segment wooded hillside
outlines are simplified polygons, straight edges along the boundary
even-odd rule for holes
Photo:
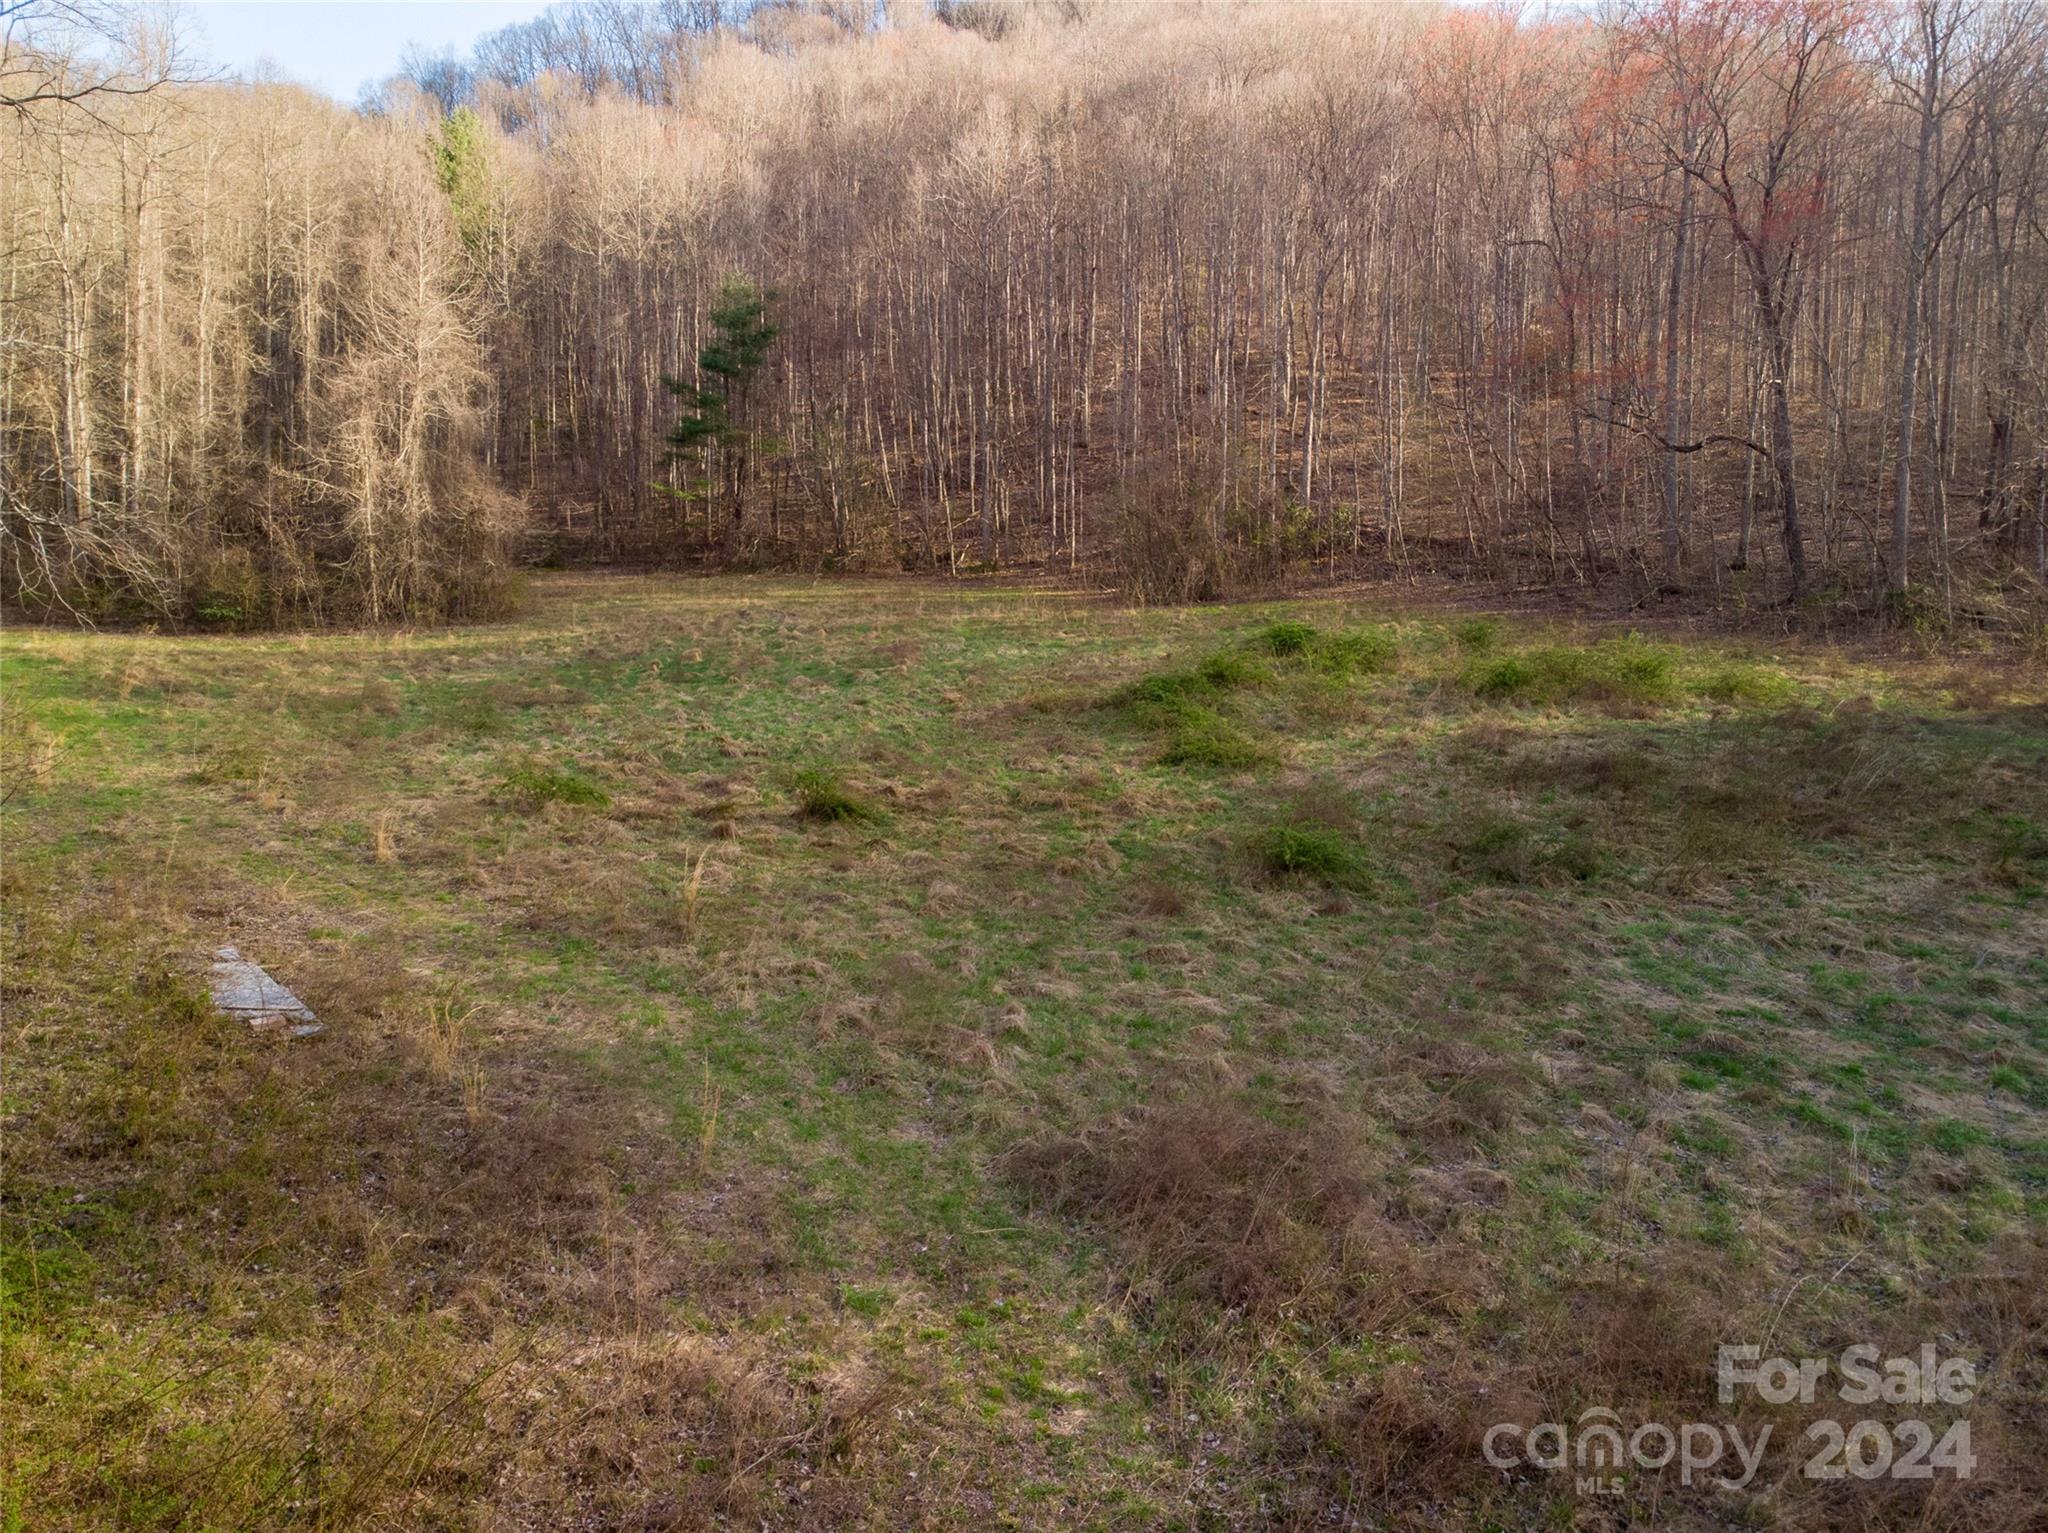
[[[285,85],[180,84],[79,102],[20,99],[34,70],[82,72],[29,31],[9,38],[0,225],[7,573],[17,593],[145,604],[172,615],[464,612],[496,590],[520,499],[555,558],[697,566],[954,570],[1049,565],[1152,599],[1201,597],[1311,573],[1447,570],[1512,581],[1930,604],[2047,573],[2048,26],[2039,7],[1936,0],[1897,9],[1809,0],[1672,0],[1549,17],[1470,7],[1235,5],[618,5],[606,0],[486,37],[470,60],[424,59],[353,113]],[[761,296],[759,360],[707,372],[735,294]],[[169,42],[132,33],[112,76],[146,80]],[[676,424],[708,397],[718,418],[672,446]]]

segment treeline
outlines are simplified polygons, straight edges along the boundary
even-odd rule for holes
[[[148,20],[108,13],[96,47],[66,9],[45,35],[12,25],[0,62],[0,569],[8,598],[34,609],[78,618],[244,624],[473,616],[496,610],[507,597],[522,507],[494,484],[484,463],[490,392],[479,338],[491,316],[426,149],[433,121],[394,113],[360,115],[292,85],[190,85],[173,36]]]
[[[1051,566],[1164,600],[1312,573],[1454,570],[1500,580],[1917,602],[2048,575],[2048,64],[2041,7],[1942,0],[1890,8],[1817,0],[1665,0],[1547,16],[1464,7],[1243,4],[601,4],[568,5],[482,40],[470,59],[418,58],[356,116],[272,86],[154,93],[61,134],[28,112],[11,153],[4,302],[35,344],[8,348],[6,449],[11,571],[25,533],[54,539],[89,505],[189,532],[374,611],[423,600],[371,575],[404,525],[478,557],[504,530],[473,469],[531,507],[555,557],[684,565],[897,569]],[[738,273],[763,290],[773,338],[717,431],[670,443],[685,400],[725,386],[700,366]],[[406,335],[429,333],[441,348],[398,403],[352,378],[425,366]],[[405,242],[405,261],[364,257],[363,242]],[[434,577],[467,565],[415,547]]]
[[[1735,581],[1773,596],[1836,580],[1859,591],[2043,561],[2045,79],[2040,10],[1933,0],[1916,7],[1672,1],[1547,19],[1472,8],[951,4],[930,17],[855,5],[757,10],[735,29],[719,8],[569,7],[486,40],[468,63],[420,61],[418,82],[481,121],[502,323],[488,333],[499,397],[496,463],[589,556],[941,568],[1044,560],[1196,595],[1244,571],[1434,562],[1522,579],[1685,585]],[[743,527],[723,527],[667,456],[668,372],[689,372],[725,275],[738,268],[769,288],[781,337],[759,391]]]

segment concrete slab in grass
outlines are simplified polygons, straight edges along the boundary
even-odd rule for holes
[[[214,951],[210,987],[214,1005],[221,1014],[248,1024],[252,1029],[266,1031],[288,1029],[293,1036],[310,1036],[323,1030],[314,1013],[297,996],[258,965],[243,958],[234,946],[225,946]]]

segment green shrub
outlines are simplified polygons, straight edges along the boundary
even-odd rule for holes
[[[1472,617],[1459,622],[1452,630],[1454,640],[1462,648],[1477,653],[1487,652],[1494,648],[1498,640],[1499,625],[1496,620],[1484,617]]]
[[[600,808],[610,806],[610,796],[599,786],[574,771],[529,764],[513,770],[500,783],[492,796],[522,809],[537,809],[551,802]]]
[[[1466,669],[1464,682],[1477,698],[1493,700],[1515,697],[1528,692],[1535,682],[1537,673],[1530,664],[1514,655],[1475,663]]]
[[[1310,660],[1319,669],[1333,675],[1376,674],[1391,669],[1398,655],[1398,644],[1392,635],[1380,630],[1356,630],[1327,636],[1315,644]]]
[[[1306,653],[1317,638],[1317,629],[1312,625],[1302,621],[1282,620],[1268,625],[1255,635],[1254,643],[1276,657],[1293,657]]]
[[[1197,669],[1159,672],[1125,686],[1112,696],[1111,703],[1128,711],[1138,723],[1166,733],[1168,741],[1160,760],[1162,764],[1230,768],[1248,767],[1270,759],[1272,751],[1210,706],[1223,693],[1270,683],[1273,675],[1253,657],[1228,648],[1208,656]]]
[[[248,621],[250,615],[243,606],[224,597],[210,596],[199,601],[195,607],[194,614],[197,621],[207,626],[226,627],[238,627]]]
[[[1645,644],[1632,638],[1604,642],[1589,652],[1593,662],[1588,668],[1589,679],[1599,686],[1612,686],[1624,696],[1653,700],[1668,698],[1674,694],[1675,657],[1670,650]]]
[[[1211,653],[1196,669],[1156,672],[1124,686],[1110,697],[1111,706],[1141,709],[1171,709],[1208,700],[1221,692],[1265,685],[1273,680],[1272,674],[1253,657],[1232,648]]]
[[[1222,650],[1211,655],[1202,664],[1199,674],[1201,679],[1219,690],[1229,690],[1262,685],[1272,680],[1271,673],[1246,655],[1233,650]]]
[[[1788,701],[1795,689],[1791,680],[1780,671],[1748,662],[1730,662],[1705,673],[1693,686],[1699,695],[1714,701],[1733,703],[1776,704]]]
[[[1123,706],[1172,706],[1210,695],[1214,685],[1197,671],[1175,671],[1157,673],[1128,684],[1113,695],[1112,703]]]
[[[1678,695],[1673,652],[1632,637],[1605,640],[1588,647],[1552,646],[1476,660],[1467,666],[1461,679],[1474,696],[1489,701],[1515,700],[1542,703],[1593,701],[1649,703],[1674,701]]]
[[[1221,715],[1205,708],[1187,706],[1177,712],[1168,744],[1160,759],[1162,764],[1237,769],[1258,765],[1270,759],[1271,751]]]
[[[1306,877],[1339,889],[1362,890],[1371,884],[1370,871],[1357,845],[1335,828],[1298,822],[1271,826],[1257,839],[1256,850],[1267,870],[1275,875]]]
[[[790,793],[796,804],[799,817],[809,821],[827,823],[843,821],[866,822],[880,819],[880,812],[853,794],[845,787],[836,771],[826,767],[814,766],[798,769],[790,777]]]

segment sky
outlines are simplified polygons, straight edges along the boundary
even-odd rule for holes
[[[464,56],[478,35],[533,16],[544,8],[540,0],[185,0],[190,53],[233,74],[249,74],[267,59],[283,76],[322,90],[351,105],[364,87],[393,74],[409,43],[434,53],[449,48]]]

